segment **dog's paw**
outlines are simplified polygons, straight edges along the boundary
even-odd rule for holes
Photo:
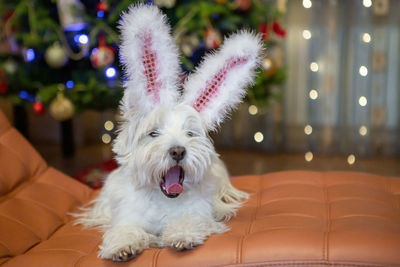
[[[143,251],[139,249],[135,249],[133,246],[129,246],[126,248],[120,249],[118,252],[112,255],[112,260],[115,261],[121,262],[126,261],[128,261],[134,258],[140,254]]]
[[[172,229],[166,229],[163,234],[162,237],[162,241],[164,245],[178,251],[192,249],[197,246],[203,244],[203,243],[207,236],[203,233],[199,232],[194,229],[192,231],[188,229],[183,230],[183,228],[180,232],[179,230],[175,231],[168,231]]]
[[[146,233],[143,229],[136,227],[126,227],[116,227],[109,229],[104,233],[103,237],[103,241],[99,248],[100,248],[99,255],[102,259],[110,259],[114,261],[127,261],[139,255],[144,249],[148,248],[153,238],[151,234]]]
[[[195,246],[200,245],[193,242],[183,241],[173,241],[170,245],[171,248],[178,251],[185,250],[193,249]]]

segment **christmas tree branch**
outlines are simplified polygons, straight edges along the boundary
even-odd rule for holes
[[[180,40],[181,36],[185,34],[187,30],[185,27],[186,24],[199,12],[199,8],[198,7],[194,7],[181,19],[177,22],[173,30],[173,35],[175,39],[176,40]]]

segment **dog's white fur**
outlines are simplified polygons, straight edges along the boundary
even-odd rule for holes
[[[259,37],[244,31],[231,36],[219,51],[208,56],[194,74],[189,77],[184,85],[184,93],[180,97],[178,88],[179,72],[179,62],[177,49],[172,40],[165,16],[154,6],[137,5],[131,7],[127,13],[123,14],[120,27],[122,36],[121,57],[128,80],[125,84],[125,92],[121,106],[123,121],[113,148],[120,166],[109,175],[99,196],[83,213],[78,215],[78,223],[92,227],[100,227],[104,234],[99,256],[105,259],[128,260],[150,246],[169,246],[178,250],[191,248],[202,243],[211,234],[224,232],[228,229],[221,220],[226,220],[235,215],[243,200],[249,197],[247,193],[237,190],[231,185],[227,170],[215,151],[207,132],[216,129],[228,112],[238,104],[244,96],[246,87],[252,82],[255,69],[258,65],[262,46]],[[243,56],[247,59],[245,63],[229,69],[224,81],[218,91],[202,109],[197,111],[193,106],[207,84],[229,59]],[[143,44],[143,34],[150,36],[152,41],[152,49],[157,57],[157,74],[155,82],[160,83],[158,99],[147,91],[147,83],[142,56]],[[178,164],[185,170],[183,192],[176,198],[167,198],[160,189],[160,181],[167,170]],[[184,147],[187,151],[185,157],[177,163],[167,151],[174,146]],[[156,137],[148,134],[152,132],[156,132]]]

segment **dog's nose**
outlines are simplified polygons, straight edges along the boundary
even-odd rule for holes
[[[178,146],[176,146],[169,149],[169,153],[172,158],[178,162],[183,159],[186,153],[186,151],[184,147]]]

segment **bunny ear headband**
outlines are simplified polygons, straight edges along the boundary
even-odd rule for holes
[[[208,55],[194,73],[190,75],[183,86],[184,92],[181,97],[178,90],[180,72],[178,50],[172,38],[166,18],[156,6],[142,5],[132,5],[128,12],[123,14],[120,24],[122,44],[120,50],[121,57],[127,78],[122,106],[123,112],[144,116],[157,106],[162,105],[172,106],[181,103],[189,105],[199,112],[205,123],[207,129],[212,130],[216,129],[226,116],[242,99],[246,92],[246,87],[252,83],[255,69],[259,64],[262,47],[261,40],[254,34],[244,31],[239,32],[226,39],[222,47],[217,51]]]

